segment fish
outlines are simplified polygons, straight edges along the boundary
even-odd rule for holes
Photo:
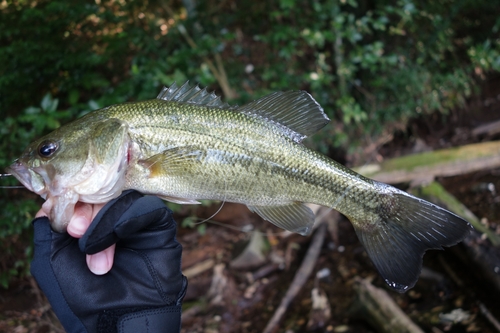
[[[349,219],[368,255],[387,284],[396,291],[403,292],[414,286],[421,272],[423,255],[429,249],[439,249],[457,244],[467,236],[472,227],[464,219],[438,206],[391,186],[365,177],[322,154],[305,146],[302,141],[326,126],[330,121],[323,109],[307,91],[276,92],[241,106],[230,106],[218,96],[187,82],[164,87],[156,99],[112,105],[91,112],[34,141],[8,169],[24,186],[45,199],[44,207],[49,213],[52,228],[58,232],[65,232],[77,202],[104,203],[118,196],[125,190],[131,189],[179,204],[196,204],[203,199],[241,203],[264,219],[285,230],[308,236],[313,229],[315,215],[306,204],[311,203],[337,210]]]

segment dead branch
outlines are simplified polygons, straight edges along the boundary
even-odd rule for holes
[[[326,233],[326,227],[325,223],[320,223],[312,240],[306,255],[289,288],[275,312],[273,316],[267,325],[263,332],[266,333],[271,333],[276,331],[280,322],[292,301],[293,301],[309,277],[315,265],[321,249]]]
[[[483,303],[480,303],[479,306],[482,316],[483,314],[487,320],[493,325],[498,332],[500,332],[500,323],[492,314],[486,307]]]
[[[199,275],[215,266],[215,262],[212,258],[205,260],[202,262],[194,265],[184,270],[183,271],[184,276],[185,275],[188,280],[195,277],[195,276]]]

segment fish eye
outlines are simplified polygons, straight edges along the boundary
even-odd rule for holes
[[[56,151],[58,147],[59,146],[55,143],[57,142],[49,141],[45,141],[41,143],[38,148],[38,153],[41,157],[46,158],[52,156]]]

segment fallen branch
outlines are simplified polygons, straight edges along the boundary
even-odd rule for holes
[[[375,180],[391,184],[410,182],[416,183],[432,181],[435,177],[442,176],[451,176],[469,173],[475,171],[495,168],[500,166],[500,141],[493,141],[462,146],[453,148],[415,154],[387,160],[379,165],[367,165],[356,169],[357,172],[362,174]]]
[[[357,294],[356,307],[357,311],[373,325],[378,332],[386,332],[390,333],[394,332],[405,333],[424,333],[402,310],[394,301],[386,291],[372,285],[368,280],[364,279],[356,278],[354,288]]]
[[[483,303],[479,303],[479,306],[481,314],[492,324],[499,333],[500,331],[500,323],[492,314],[486,307]]]
[[[188,280],[195,277],[195,276],[199,275],[215,266],[215,262],[214,260],[210,258],[200,263],[194,265],[184,270],[183,271],[184,276],[185,275]]]
[[[277,329],[279,324],[291,303],[300,291],[302,287],[306,282],[314,268],[324,240],[326,232],[326,227],[325,223],[320,223],[312,240],[306,255],[303,260],[301,265],[294,278],[287,292],[263,332],[268,333],[275,332]]]

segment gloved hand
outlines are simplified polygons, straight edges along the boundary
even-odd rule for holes
[[[180,269],[182,248],[176,239],[176,225],[169,210],[158,197],[146,196],[134,191],[126,191],[118,198],[113,200],[101,209],[82,238],[77,239],[65,234],[53,232],[46,217],[40,217],[34,220],[34,258],[30,268],[32,273],[51,304],[54,311],[68,333],[79,332],[97,333],[180,332],[181,303],[186,291],[187,281]],[[93,254],[103,250],[116,242],[116,249],[113,267],[106,275],[95,275],[89,271],[86,262],[86,254]]]

